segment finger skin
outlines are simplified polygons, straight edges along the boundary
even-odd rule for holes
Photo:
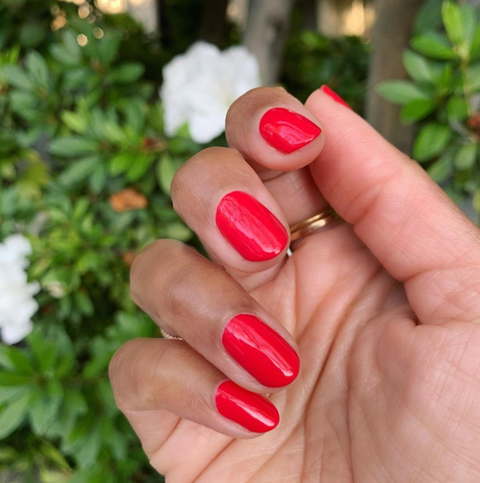
[[[169,333],[177,334],[237,384],[256,392],[270,393],[293,382],[298,375],[300,364],[293,339],[283,326],[269,314],[219,265],[211,262],[186,245],[172,240],[158,240],[137,257],[131,271],[131,290],[133,300]]]
[[[282,88],[273,88],[269,87],[251,90],[233,103],[228,112],[226,122],[226,134],[229,146],[239,151],[246,160],[257,172],[279,205],[288,223],[292,225],[323,211],[325,207],[325,201],[312,180],[308,168],[302,169],[313,161],[322,150],[325,140],[323,128],[318,119],[297,100]],[[306,128],[307,132],[312,127],[321,131],[318,136],[306,137],[308,142],[298,149],[288,152],[277,149],[265,138],[264,129],[270,114],[282,109],[305,117],[312,126]],[[284,133],[280,129],[280,133],[285,134],[287,145],[289,141],[289,132]]]
[[[225,379],[225,376],[184,342],[160,339],[135,339],[127,343],[118,350],[111,362],[109,372],[117,406],[124,412],[127,418],[142,412],[148,417],[152,410],[165,410],[224,434],[238,438],[251,438],[275,428],[280,420],[275,405],[259,394],[252,393]],[[139,423],[135,418],[137,428]]]
[[[225,148],[211,148],[201,152],[189,160],[176,174],[172,182],[171,192],[174,209],[198,235],[202,241],[223,265],[242,272],[262,272],[282,262],[289,244],[289,233],[288,226],[280,209],[256,173],[245,161],[237,151]]]
[[[475,311],[467,310],[479,305],[477,295],[480,290],[480,276],[477,268],[480,263],[480,232],[429,177],[419,165],[394,148],[360,117],[318,89],[307,101],[307,107],[322,120],[325,132],[326,142],[324,150],[310,166],[311,173],[323,195],[344,220],[353,224],[356,233],[391,274],[397,279],[405,282],[409,300],[422,323],[426,323],[434,319],[438,322],[454,319],[470,321]]]

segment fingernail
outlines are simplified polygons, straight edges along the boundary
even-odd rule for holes
[[[217,389],[215,396],[215,401],[218,412],[224,417],[237,423],[251,432],[262,433],[272,430],[278,425],[280,417],[276,408],[268,399],[258,394],[253,393],[245,389],[230,381],[225,381]]]
[[[300,363],[297,352],[275,331],[255,316],[241,313],[229,321],[224,330],[222,342],[228,354],[263,385],[269,387],[282,387],[291,383],[298,375]]]
[[[322,85],[321,88],[322,91],[329,96],[338,103],[350,109],[352,109],[349,105],[348,103],[347,103],[337,94],[329,87],[325,85]]]
[[[297,113],[284,108],[273,108],[266,112],[263,116],[260,122],[259,129],[262,136],[271,146],[280,151],[286,153],[290,153],[297,150],[311,142],[321,134],[321,129],[314,123],[305,117]]]
[[[247,193],[236,191],[228,194],[220,201],[216,213],[216,224],[222,234],[227,240],[240,254],[245,259],[251,261],[263,261],[272,259],[283,251],[288,242],[288,235],[286,230],[277,218],[263,205]]]

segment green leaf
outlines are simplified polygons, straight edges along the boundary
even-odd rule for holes
[[[45,434],[58,416],[59,409],[62,402],[63,394],[64,394],[62,386],[58,380],[51,380],[48,384],[46,392],[44,388],[38,389],[38,390],[32,398],[29,405],[29,414],[32,427],[35,433],[41,435]]]
[[[472,65],[466,70],[465,75],[465,87],[468,91],[473,92],[480,90],[480,63],[475,63],[477,64]]]
[[[134,163],[130,167],[127,172],[126,178],[130,181],[136,181],[142,177],[146,172],[152,163],[154,159],[154,157],[150,155],[144,154],[142,155],[138,155]]]
[[[418,54],[409,50],[404,52],[403,59],[403,63],[409,75],[415,80],[419,82],[423,82],[431,84],[433,83],[434,77],[432,74],[432,71],[429,65],[428,61]]]
[[[472,168],[475,162],[477,156],[478,146],[477,144],[470,144],[461,147],[457,152],[454,159],[454,164],[457,169],[463,171]]]
[[[26,59],[26,66],[31,77],[35,82],[39,86],[47,88],[49,84],[49,73],[47,65],[43,57],[36,51],[32,51],[27,54]]]
[[[157,164],[157,179],[160,187],[165,194],[170,195],[170,188],[172,180],[179,166],[168,154],[163,154]]]
[[[35,328],[27,339],[31,350],[34,356],[36,363],[42,372],[46,372],[47,370],[51,369],[56,361],[57,355],[57,345],[56,341],[48,340],[43,333],[39,329]]]
[[[443,0],[428,0],[425,2],[423,2],[415,18],[414,23],[414,28],[415,34],[421,34],[424,32],[435,30],[439,27],[442,21],[441,16],[441,7]]]
[[[102,162],[101,157],[97,155],[93,155],[79,160],[74,160],[70,166],[59,176],[59,181],[63,184],[67,185],[71,185],[87,178],[93,174],[98,164]]]
[[[475,190],[473,198],[473,206],[476,212],[479,213],[480,213],[480,188],[479,188]]]
[[[25,394],[19,399],[15,401],[0,411],[0,439],[3,439],[9,435],[21,425],[26,416],[29,403],[31,399],[31,394]]]
[[[471,42],[470,49],[470,58],[473,60],[477,60],[480,56],[480,25],[478,25]]]
[[[439,154],[448,144],[452,136],[452,133],[449,126],[436,123],[430,123],[423,128],[418,135],[415,141],[413,152],[414,158],[421,162],[428,160]]]
[[[435,103],[431,100],[415,100],[408,103],[402,108],[401,115],[401,119],[403,123],[407,124],[411,124],[420,120],[424,118],[433,111],[435,107]]]
[[[23,90],[31,91],[36,87],[32,81],[22,68],[16,66],[10,65],[4,66],[4,71],[7,77],[7,82],[11,85]]]
[[[471,5],[465,4],[460,6],[460,7],[464,29],[464,37],[469,47],[471,43],[475,34],[476,29],[477,25],[477,18],[475,10]]]
[[[440,184],[447,180],[453,173],[453,159],[450,153],[441,157],[436,161],[430,165],[427,171],[428,173],[434,181]]]
[[[0,405],[4,405],[5,403],[9,403],[9,401],[16,400],[28,393],[31,393],[31,386],[7,386],[5,387],[0,387]]]
[[[125,63],[114,69],[112,71],[109,76],[109,80],[112,82],[125,83],[131,83],[135,82],[140,79],[143,74],[145,70],[144,66],[139,63],[135,63]]]
[[[169,238],[176,239],[182,241],[187,241],[193,236],[192,231],[183,223],[179,222],[177,223],[173,223],[166,226],[166,236]]]
[[[32,363],[31,359],[27,356],[24,350],[14,347],[10,346],[0,345],[0,359],[3,360],[7,359],[9,363],[9,368],[15,369],[17,373],[26,374],[31,374],[35,373],[35,368]],[[4,363],[4,367],[7,367]]]
[[[91,177],[90,178],[90,187],[94,194],[99,194],[103,190],[106,184],[108,175],[107,167],[102,164],[97,164],[96,168]]]
[[[50,145],[50,152],[55,155],[66,157],[76,157],[80,155],[94,153],[100,150],[97,143],[88,139],[75,136],[68,136],[70,137],[57,138],[52,141]]]
[[[462,13],[458,5],[457,5],[451,1],[445,1],[442,5],[442,19],[446,29],[448,37],[452,43],[456,45],[460,45],[465,39],[464,34],[465,33]]]
[[[135,155],[130,152],[123,152],[114,156],[110,159],[109,166],[110,171],[111,175],[116,176],[126,171],[135,161]]]
[[[429,97],[414,84],[408,81],[396,80],[392,80],[383,82],[377,86],[377,90],[378,94],[394,103],[402,105],[415,100],[427,100]]]
[[[80,113],[69,111],[63,111],[61,114],[61,118],[62,120],[68,128],[77,133],[82,134],[85,132],[88,125],[88,122],[85,116]]]
[[[412,47],[419,52],[429,57],[444,60],[454,60],[459,59],[457,55],[448,44],[440,35],[429,33],[427,36],[427,34],[415,37],[411,41]]]
[[[29,376],[10,371],[0,371],[0,387],[5,386],[22,386],[31,384],[32,378]]]
[[[468,117],[469,113],[468,104],[465,98],[461,97],[453,97],[448,100],[447,109],[448,117],[450,121],[462,121]]]

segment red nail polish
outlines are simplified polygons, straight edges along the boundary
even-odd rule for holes
[[[295,112],[282,108],[273,108],[266,112],[261,119],[259,127],[262,137],[272,146],[278,150],[286,153],[290,153],[297,150],[311,142],[321,134],[321,128],[305,117]]]
[[[220,202],[216,212],[216,224],[222,234],[228,241],[247,261],[263,261],[272,259],[283,251],[288,242],[288,235],[286,230],[280,222],[268,209],[247,193],[238,191],[227,194]]]
[[[239,386],[231,381],[227,381],[220,384],[215,395],[215,401],[218,412],[224,417],[237,423],[250,431],[258,433],[264,433],[273,429],[279,424],[279,415],[275,406],[266,398],[258,394],[249,391]]]
[[[225,328],[222,338],[222,342],[228,354],[263,385],[269,387],[282,387],[291,383],[298,375],[300,363],[296,351],[275,331],[255,316],[247,314],[240,314],[229,321]]]
[[[329,96],[338,103],[350,109],[352,108],[337,94],[329,87],[325,85],[322,85],[321,88],[322,91]]]

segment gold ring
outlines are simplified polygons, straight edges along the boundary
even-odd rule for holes
[[[338,219],[338,216],[331,207],[322,212],[295,225],[290,228],[291,234],[291,240],[292,242],[312,234],[330,224]]]
[[[170,334],[164,330],[165,329],[160,328],[160,332],[161,332],[163,338],[170,340],[184,340],[179,336],[177,336]]]

